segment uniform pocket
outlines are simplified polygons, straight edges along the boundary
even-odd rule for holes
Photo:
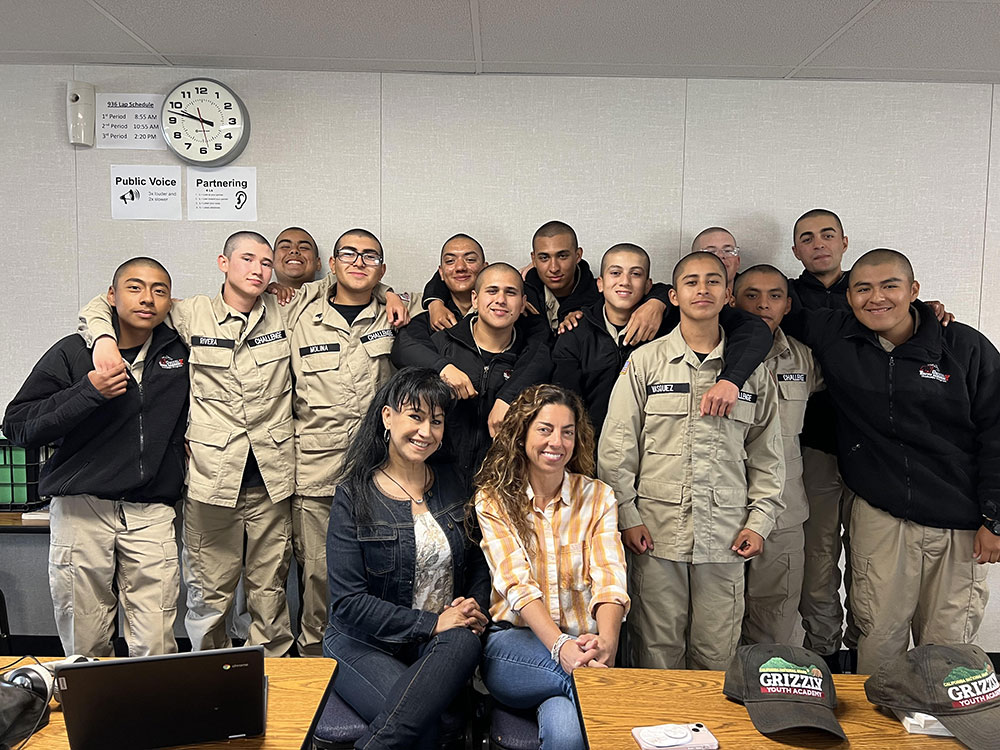
[[[799,382],[778,382],[779,396],[779,416],[782,435],[786,437],[796,437],[801,433],[803,425],[806,406],[809,396],[809,387],[807,383]]]
[[[643,432],[644,450],[653,453],[668,455],[679,455],[683,452],[685,437],[684,424],[689,415],[690,403],[690,393],[655,393],[648,397],[644,408],[645,418],[645,428]]]
[[[263,383],[263,395],[268,398],[276,398],[291,390],[290,351],[287,336],[260,344],[249,346],[250,352],[259,370]],[[266,338],[267,333],[257,339]]]
[[[185,436],[190,445],[191,453],[189,464],[189,481],[214,486],[219,476],[226,448],[232,435],[230,430],[191,422],[188,426]]]
[[[160,578],[161,592],[161,608],[165,610],[175,610],[177,606],[180,589],[178,553],[176,541],[172,539],[161,542],[162,550],[162,562]]]
[[[338,344],[335,350],[303,354],[300,361],[301,374],[296,384],[297,389],[303,389],[305,399],[312,408],[333,406],[344,402],[344,395],[339,383],[339,373],[341,354]],[[333,345],[327,344],[327,349],[333,349]]]
[[[207,346],[192,346],[189,354],[191,394],[196,398],[212,400],[231,401],[236,392],[235,383],[231,373],[234,349],[225,347]]]
[[[737,400],[728,416],[721,418],[717,418],[718,424],[716,448],[716,459],[730,461],[745,461],[748,456],[745,447],[745,443],[747,432],[754,422],[755,409],[753,404]]]
[[[857,554],[852,550],[851,557],[851,586],[849,594],[850,608],[856,624],[863,634],[867,635],[871,633],[874,621],[873,606],[869,573],[870,559]]]
[[[722,487],[713,489],[712,525],[715,544],[722,548],[728,549],[739,533],[745,526],[748,517],[747,502],[747,494],[744,489]]]

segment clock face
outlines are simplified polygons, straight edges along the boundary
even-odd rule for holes
[[[241,99],[227,86],[213,79],[199,78],[185,81],[174,88],[166,97],[161,115],[161,127],[168,146],[182,160],[195,165],[207,167],[224,165],[235,159],[244,149],[249,139],[250,129],[249,115]]]

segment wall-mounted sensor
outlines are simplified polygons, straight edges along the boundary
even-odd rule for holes
[[[94,146],[95,138],[95,87],[91,84],[78,81],[69,81],[67,85],[67,120],[68,134],[70,143],[75,145]]]

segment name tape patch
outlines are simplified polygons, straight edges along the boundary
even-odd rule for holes
[[[748,403],[756,403],[758,398],[756,393],[752,393],[748,392],[740,391],[737,398],[740,401]]]
[[[647,396],[656,394],[669,393],[690,393],[690,383],[654,383],[647,385],[646,390]]]
[[[307,356],[312,354],[336,352],[339,352],[341,347],[339,343],[321,343],[300,347],[299,352],[300,356]]]
[[[234,349],[235,345],[235,341],[231,339],[226,339],[204,336],[192,336],[192,346],[201,346],[221,348]]]
[[[251,338],[248,342],[251,347],[254,347],[277,341],[283,340],[287,338],[286,331],[282,329]]]
[[[806,373],[779,373],[778,378],[779,382],[806,382]]]
[[[386,338],[395,338],[395,332],[392,328],[387,328],[367,334],[361,337],[362,343],[369,343]]]

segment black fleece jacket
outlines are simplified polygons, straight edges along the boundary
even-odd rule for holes
[[[982,516],[1000,517],[1000,355],[987,338],[973,328],[956,322],[942,328],[930,308],[919,302],[910,307],[920,317],[915,335],[889,353],[882,348],[875,333],[861,324],[852,313],[838,310],[793,311],[781,324],[784,330],[812,347],[837,408],[837,439],[840,470],[847,486],[873,505],[897,517],[931,527],[973,530],[981,526]]]
[[[446,437],[454,452],[459,467],[468,479],[479,467],[492,441],[488,429],[488,417],[497,397],[510,404],[524,388],[534,384],[547,382],[551,374],[550,332],[542,316],[523,316],[515,323],[513,340],[506,352],[482,356],[472,335],[472,325],[477,316],[470,314],[449,329],[430,333],[425,314],[421,314],[399,331],[390,357],[396,367],[415,366],[429,367],[439,372],[448,364],[456,366],[468,376],[478,393],[477,397],[458,401],[446,418]]]
[[[92,353],[81,336],[74,334],[59,341],[40,359],[7,409],[3,423],[3,433],[15,444],[30,448],[55,443],[56,450],[42,468],[38,489],[41,496],[91,494],[104,499],[174,504],[180,497],[185,477],[184,433],[187,420],[189,391],[188,350],[174,330],[163,324],[156,327],[144,365],[141,387],[129,376],[125,394],[109,400],[104,398],[91,383],[87,374],[93,370]]]

